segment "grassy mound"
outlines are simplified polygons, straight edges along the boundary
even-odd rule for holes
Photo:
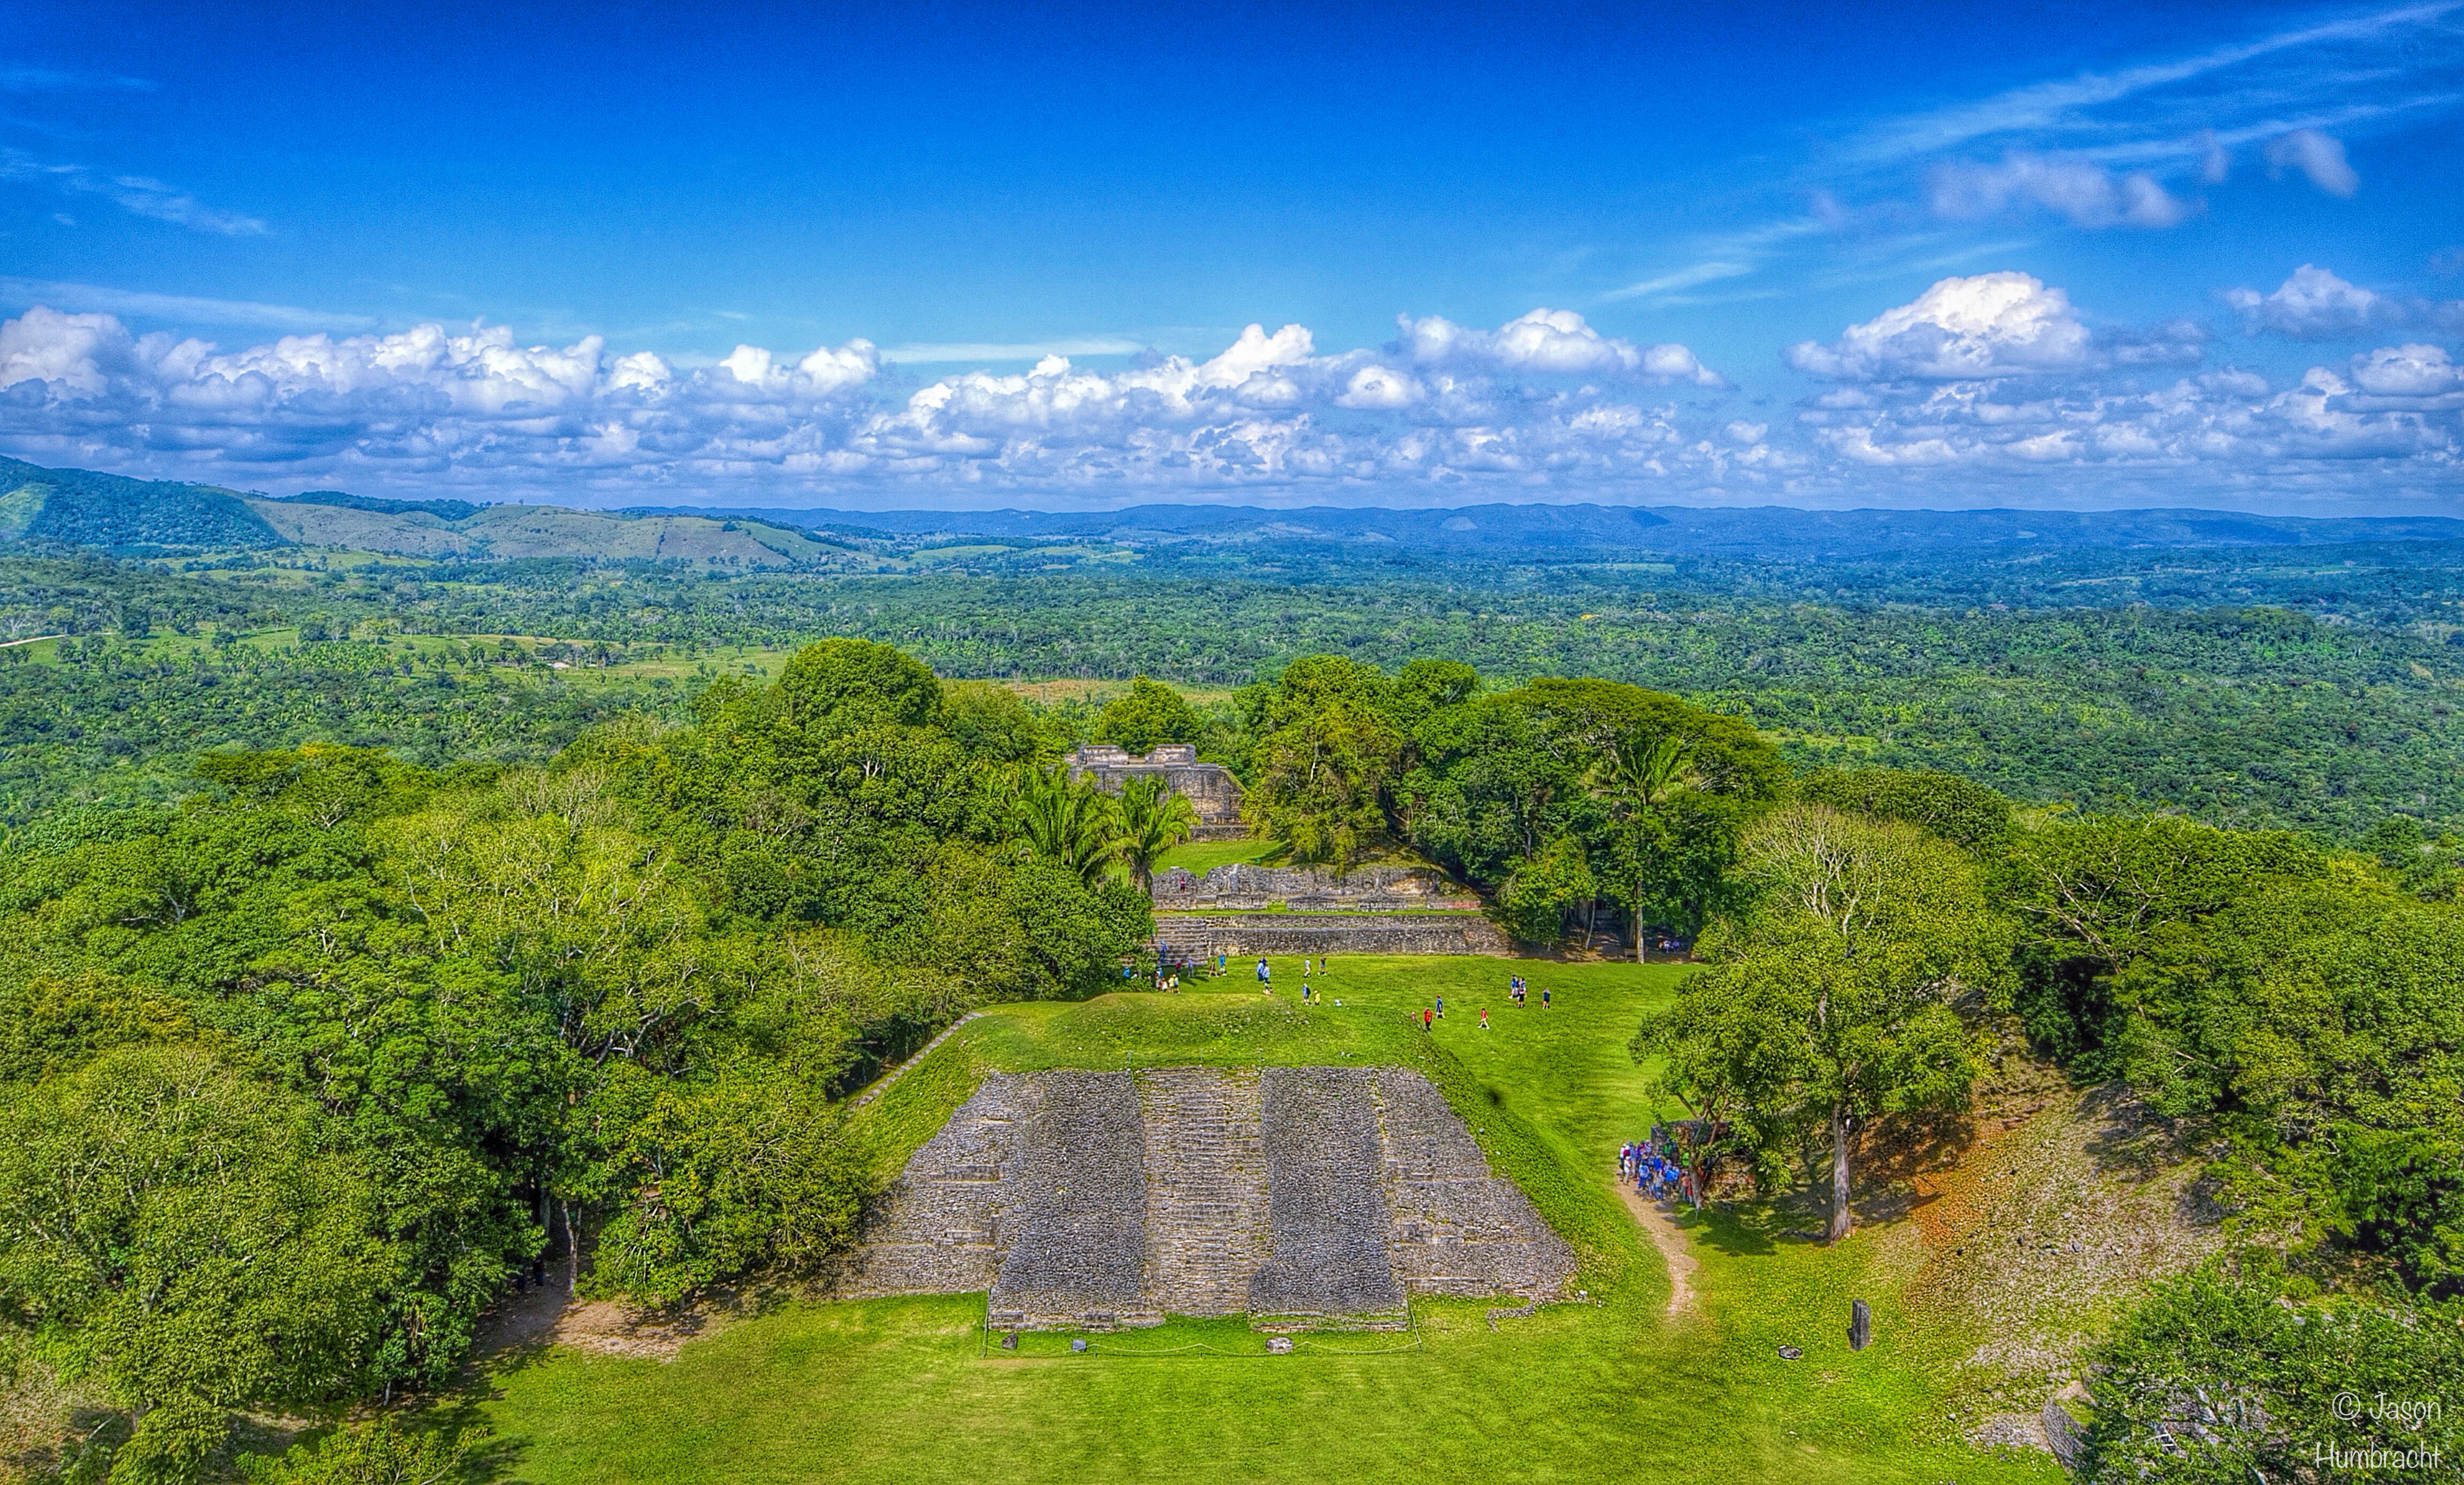
[[[1495,1166],[1518,1181],[1579,1253],[1592,1300],[1491,1322],[1481,1301],[1416,1300],[1411,1337],[1347,1337],[1273,1357],[1241,1321],[1178,1321],[1073,1355],[1059,1338],[1037,1338],[1015,1355],[984,1345],[982,1296],[799,1304],[724,1329],[663,1363],[554,1351],[502,1370],[480,1410],[500,1434],[509,1477],[547,1485],[584,1481],[1246,1480],[1290,1476],[1374,1480],[1740,1479],[1983,1481],[2060,1478],[2048,1459],[1980,1456],[1960,1444],[1952,1367],[1969,1338],[1923,1331],[1896,1299],[1914,1263],[1903,1229],[1869,1232],[1834,1250],[1797,1241],[1761,1214],[1695,1222],[1703,1314],[1669,1322],[1665,1272],[1613,1195],[1614,1148],[1652,1123],[1646,1073],[1623,1050],[1637,1018],[1672,994],[1683,968],[1416,958],[1339,959],[1326,983],[1343,1006],[1300,1007],[1298,961],[1278,962],[1271,1000],[1244,973],[1176,995],[1120,994],[1085,1003],[1004,1006],[969,1024],[861,1114],[883,1168],[894,1169],[968,1097],[985,1071],[1076,1066],[1399,1064],[1421,1070],[1465,1117]],[[1851,1354],[1843,1330],[1851,1297],[1876,1304],[1877,1344]],[[1442,994],[1449,1015],[1430,1036],[1404,1019]],[[1534,980],[1531,1008],[1516,1011],[1503,991],[1518,968]]]

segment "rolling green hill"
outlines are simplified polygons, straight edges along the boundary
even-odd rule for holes
[[[433,513],[436,503],[381,511],[331,504],[250,499],[246,506],[285,540],[297,544],[429,557],[486,559],[581,557],[607,561],[647,560],[731,570],[783,569],[872,572],[881,564],[869,556],[803,532],[765,523],[681,515],[627,516],[548,506],[506,505],[482,508],[454,521]]]
[[[140,480],[78,470],[52,470],[0,458],[0,540],[136,553],[153,549],[262,548],[281,545],[285,541],[238,493],[218,487]]]

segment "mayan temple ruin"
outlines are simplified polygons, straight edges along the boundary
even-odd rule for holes
[[[1191,800],[1199,820],[1194,839],[1204,841],[1240,839],[1249,832],[1241,813],[1243,790],[1229,771],[1218,764],[1199,762],[1194,744],[1159,744],[1142,757],[1111,744],[1087,744],[1070,753],[1067,760],[1073,777],[1090,777],[1098,787],[1116,795],[1132,777],[1161,775],[1172,791]]]
[[[1574,1275],[1574,1256],[1516,1186],[1495,1175],[1463,1122],[1427,1081],[1405,1069],[1323,1066],[995,1073],[910,1163],[873,1212],[841,1292],[850,1295],[987,1292],[989,1323],[1005,1329],[1156,1324],[1167,1315],[1247,1315],[1261,1329],[1398,1328],[1409,1294],[1555,1299]]]

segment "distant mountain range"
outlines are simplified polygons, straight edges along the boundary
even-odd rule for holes
[[[1310,508],[1281,510],[1232,506],[1152,505],[1096,513],[1019,511],[865,513],[830,510],[731,509],[698,512],[853,535],[969,535],[1046,541],[1099,539],[1133,545],[1278,541],[1386,542],[1431,550],[1483,551],[1498,556],[1647,554],[1798,559],[2028,548],[2264,546],[2464,539],[2464,519],[2446,517],[2288,517],[2197,510],[2146,510],[2119,512],[1808,510],[1782,507],[1715,508],[1494,504],[1452,509]],[[629,514],[677,514],[687,508],[643,508]]]
[[[211,486],[141,480],[0,459],[0,550],[91,550],[121,555],[171,555],[310,546],[477,562],[537,557],[673,563],[708,570],[891,571],[931,564],[936,551],[1080,547],[1074,557],[1121,559],[1140,549],[1215,550],[1229,557],[1243,546],[1314,549],[1323,557],[1413,551],[1510,563],[1688,557],[1795,561],[1899,557],[1982,557],[2083,549],[2162,549],[2464,541],[2464,519],[2446,517],[2296,517],[2207,511],[1810,511],[1780,507],[1710,509],[1498,504],[1450,509],[1301,508],[1154,504],[1105,513],[786,510],[771,508],[667,507],[598,512],[538,505],[484,506],[454,499],[402,501],[326,491],[275,499]]]

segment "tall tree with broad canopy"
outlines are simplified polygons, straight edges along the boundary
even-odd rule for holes
[[[349,1156],[319,1151],[313,1107],[227,1069],[204,1048],[131,1046],[106,1053],[74,1074],[0,1102],[0,1313],[46,1337],[71,1375],[90,1382],[126,1412],[133,1428],[112,1461],[111,1477],[148,1485],[191,1479],[227,1434],[231,1409],[313,1405],[356,1395],[374,1377],[389,1289],[402,1278],[403,1256],[377,1235],[373,1193]]]
[[[1203,720],[1180,694],[1169,687],[1142,675],[1135,678],[1128,690],[1108,704],[1097,720],[1097,740],[1116,744],[1134,754],[1145,755],[1161,743],[1194,743],[1203,732]]]
[[[1979,1067],[1961,1013],[1999,992],[2008,963],[2008,931],[1987,906],[1974,863],[1956,848],[1907,824],[1851,816],[1817,804],[1782,807],[1758,822],[1744,841],[1740,869],[1752,895],[1748,906],[1705,936],[1710,969],[1687,981],[1673,1008],[1646,1022],[1634,1043],[1637,1056],[1665,1055],[1661,1083],[1695,1107],[1725,1111],[1761,1173],[1770,1173],[1787,1147],[1826,1125],[1831,1147],[1830,1241],[1852,1232],[1850,1138],[1854,1125],[1877,1116],[1964,1107]]]
[[[1403,763],[1407,738],[1388,714],[1396,684],[1376,669],[1339,656],[1322,655],[1294,660],[1274,682],[1243,688],[1239,699],[1252,737],[1251,775],[1244,808],[1255,829],[1288,842],[1295,860],[1344,866],[1387,832],[1387,789]]]
[[[1591,837],[1593,875],[1632,916],[1636,959],[1645,956],[1646,926],[1656,918],[1683,930],[1696,927],[1715,906],[1738,832],[1752,807],[1776,796],[1787,773],[1775,752],[1748,725],[1661,693],[1611,681],[1536,680],[1522,693],[1579,775],[1598,807]]]

